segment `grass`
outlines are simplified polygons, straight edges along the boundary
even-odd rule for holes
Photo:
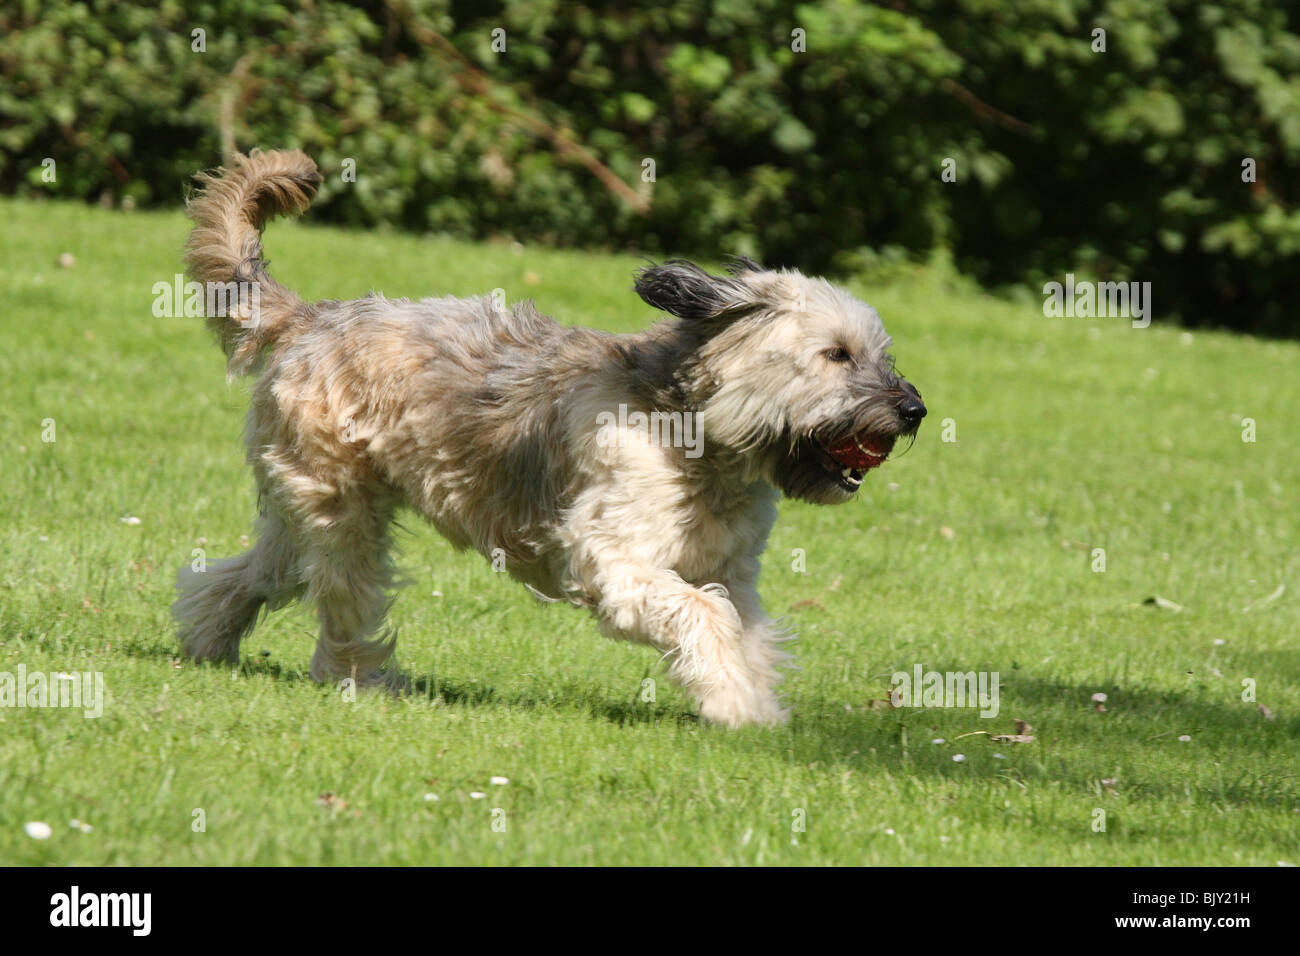
[[[419,520],[408,519],[402,561],[412,581],[393,607],[403,665],[428,684],[429,697],[342,696],[305,678],[314,626],[299,608],[275,613],[254,632],[239,670],[178,663],[168,609],[174,572],[200,546],[213,558],[240,551],[256,505],[238,441],[247,387],[224,385],[222,358],[196,319],[154,319],[152,285],[175,274],[186,229],[181,214],[121,214],[62,203],[0,202],[4,347],[0,357],[0,671],[102,671],[110,698],[98,720],[67,709],[0,709],[0,862],[27,864],[1253,864],[1300,863],[1300,695],[1297,467],[1300,346],[1152,326],[1138,331],[1119,319],[1045,319],[1036,305],[1001,302],[927,272],[863,293],[887,320],[901,368],[923,391],[931,413],[913,450],[870,476],[857,502],[832,510],[785,502],[764,566],[765,600],[798,631],[800,668],[785,685],[796,716],[786,729],[731,732],[698,724],[678,690],[659,680],[656,701],[642,702],[643,681],[659,674],[651,651],[602,640],[585,613],[538,603],[475,555],[457,555]],[[500,287],[567,321],[632,331],[653,317],[628,289],[636,258],[357,233],[285,223],[272,227],[267,244],[277,276],[310,297],[475,293]],[[1001,714],[985,721],[972,709],[873,709],[896,670],[998,671]],[[1012,733],[1016,717],[1033,724],[1033,743],[995,743],[971,732]],[[49,840],[26,836],[27,821],[50,823]],[[1242,416],[1256,420],[1257,442],[1242,442]],[[794,548],[806,552],[806,574],[792,570]],[[1257,701],[1243,701],[1243,679],[1256,681]],[[1105,573],[1093,571],[1094,549],[1105,548]],[[1159,594],[1182,611],[1143,602]]]

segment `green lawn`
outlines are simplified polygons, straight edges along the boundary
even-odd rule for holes
[[[784,503],[764,568],[767,606],[799,632],[799,665],[785,686],[795,717],[785,729],[731,731],[700,725],[667,681],[644,703],[641,682],[660,673],[652,651],[602,640],[589,616],[565,606],[543,606],[476,555],[458,555],[412,515],[401,548],[411,582],[394,605],[401,664],[428,684],[429,696],[399,699],[364,692],[354,704],[306,679],[314,620],[296,607],[274,614],[252,635],[240,670],[179,663],[169,612],[174,572],[200,546],[213,558],[240,551],[256,506],[239,439],[248,386],[224,384],[224,359],[196,319],[152,317],[152,285],[177,273],[186,224],[181,214],[122,214],[68,204],[0,203],[0,328],[0,671],[102,671],[110,700],[98,720],[67,709],[0,709],[0,862],[31,864],[641,864],[1300,864],[1300,665],[1299,346],[1162,327],[1160,316],[1144,331],[1120,319],[1046,319],[1035,301],[1010,305],[922,272],[889,286],[857,289],[886,319],[901,369],[922,391],[931,412],[913,449],[869,476],[857,502],[836,509]],[[272,226],[266,243],[277,277],[309,296],[470,294],[500,287],[564,321],[632,331],[653,319],[629,288],[638,259],[287,225]],[[893,672],[920,663],[928,670],[999,672],[1002,713],[988,721],[969,709],[880,709]],[[1033,725],[1033,743],[996,743],[972,732],[1013,733],[1017,717]],[[52,826],[48,840],[26,835],[31,820]],[[1256,421],[1257,442],[1242,442],[1242,417]],[[806,574],[791,570],[793,549],[806,551]],[[1106,571],[1093,572],[1093,548],[1105,548]],[[1243,679],[1255,681],[1257,701],[1243,701]],[[956,441],[942,441],[943,420],[953,419]],[[1157,594],[1182,610],[1144,602]]]

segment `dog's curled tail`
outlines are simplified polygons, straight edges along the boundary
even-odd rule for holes
[[[271,279],[262,256],[261,229],[270,219],[283,214],[299,214],[307,208],[323,180],[313,160],[300,150],[263,152],[255,149],[246,156],[236,153],[230,165],[196,177],[203,188],[188,201],[188,214],[195,224],[188,241],[185,259],[190,278],[204,285],[207,323],[217,335],[228,357],[228,376],[232,378],[253,370],[264,348],[276,340],[294,320],[304,304],[295,293]]]

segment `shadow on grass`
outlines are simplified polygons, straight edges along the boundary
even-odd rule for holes
[[[409,696],[434,700],[453,706],[519,708],[523,709],[544,708],[558,710],[578,710],[619,725],[646,724],[667,721],[685,724],[699,723],[695,714],[661,704],[608,698],[591,689],[570,683],[558,686],[544,695],[535,693],[530,688],[501,693],[494,687],[473,682],[461,682],[430,676],[413,678]]]
[[[788,729],[744,734],[745,746],[769,747],[799,764],[819,763],[829,768],[893,771],[958,781],[971,779],[969,769],[933,759],[931,737],[986,731],[992,734],[1013,733],[1016,717],[1032,723],[1037,741],[999,746],[1013,759],[998,775],[1023,781],[1056,782],[1084,789],[1097,789],[1100,767],[1119,741],[1156,747],[1179,746],[1177,735],[1188,734],[1203,745],[1207,738],[1279,769],[1266,779],[1245,767],[1231,768],[1212,785],[1203,779],[1197,787],[1224,802],[1291,809],[1300,801],[1300,776],[1288,770],[1300,730],[1300,717],[1282,714],[1268,721],[1254,705],[1229,696],[1223,702],[1205,699],[1204,690],[1184,692],[1136,687],[1106,687],[1108,711],[1097,712],[1091,698],[1097,686],[1016,674],[1004,681],[1000,715],[996,718],[980,719],[977,709],[844,709],[844,702],[806,696],[790,699],[795,715]],[[622,726],[662,723],[699,726],[700,720],[679,702],[661,703],[612,698],[598,689],[567,680],[544,691],[544,679],[508,690],[474,680],[407,674],[409,684],[397,697],[451,707],[479,709],[531,709],[581,713]],[[306,672],[258,655],[242,657],[237,669],[243,677],[263,677],[288,684],[315,684]],[[1187,777],[1146,773],[1139,765],[1127,796],[1178,797],[1184,793]],[[175,650],[153,646],[123,648],[131,656],[171,663]],[[1190,749],[1179,757],[1209,763],[1215,757]],[[992,745],[980,736],[971,736],[965,750]],[[1056,743],[1092,749],[1061,753]],[[184,665],[228,670],[230,665]],[[1132,753],[1115,758],[1131,765]]]
[[[1175,691],[1137,687],[1105,687],[1107,711],[1099,712],[1091,698],[1098,686],[1017,674],[1003,685],[1000,715],[981,719],[978,708],[844,709],[844,703],[805,698],[797,702],[791,741],[781,741],[795,761],[849,769],[901,771],[959,781],[971,778],[968,764],[944,761],[954,753],[978,754],[977,747],[1004,753],[1009,759],[999,774],[1030,782],[1054,782],[1100,792],[1107,767],[1124,766],[1126,796],[1184,798],[1189,783],[1211,799],[1292,811],[1300,801],[1300,774],[1295,771],[1293,753],[1300,730],[1300,718],[1286,714],[1267,719],[1255,704],[1226,693],[1223,701],[1206,699],[1204,690]],[[995,744],[978,732],[1012,735],[1017,717],[1030,722],[1036,741]],[[1169,773],[1170,759],[1187,763],[1187,773]],[[930,741],[945,737],[942,751]],[[1144,751],[1152,754],[1147,766],[1139,755]]]
[[[403,669],[406,685],[401,691],[391,691],[397,697],[459,707],[577,710],[621,726],[669,721],[681,724],[699,724],[696,714],[677,707],[634,699],[620,700],[601,695],[598,691],[571,682],[559,685],[543,695],[525,687],[504,693],[492,685],[472,680],[453,680],[430,674],[414,675]],[[326,687],[312,680],[306,671],[270,659],[269,652],[241,655],[238,665],[184,661],[183,666],[224,671],[237,670],[241,678],[262,677],[278,682]],[[170,664],[179,659],[179,649],[152,644],[145,646],[128,646],[122,650],[127,656]]]

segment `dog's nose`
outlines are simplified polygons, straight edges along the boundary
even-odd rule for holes
[[[918,397],[907,397],[898,405],[898,412],[900,416],[909,427],[917,425],[927,415],[927,408]]]

